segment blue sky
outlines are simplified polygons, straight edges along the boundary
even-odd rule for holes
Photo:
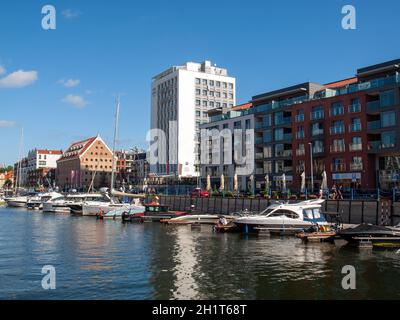
[[[63,1],[9,0],[0,2],[0,163],[12,163],[17,159],[20,127],[25,130],[24,151],[34,148],[49,148],[66,149],[72,141],[100,133],[107,142],[111,143],[112,139],[115,94],[121,93],[120,147],[145,146],[145,136],[149,126],[150,96],[151,77],[172,65],[182,64],[186,61],[202,61],[206,59],[228,69],[230,74],[237,78],[237,103],[246,102],[253,95],[306,81],[324,83],[353,76],[356,68],[400,57],[398,14],[400,10],[400,1],[376,1],[254,1],[210,0],[160,1],[79,1],[75,0]],[[57,11],[57,30],[44,31],[41,27],[41,8],[48,3],[54,5]],[[347,4],[354,5],[357,11],[357,30],[345,30],[341,28],[341,8]]]

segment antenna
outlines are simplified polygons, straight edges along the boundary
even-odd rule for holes
[[[114,184],[115,164],[115,153],[116,143],[118,132],[119,113],[120,107],[120,96],[118,95],[116,100],[116,104],[117,104],[115,117],[114,134],[113,146],[112,153],[112,169],[111,180],[110,191],[112,194],[112,192],[114,188]]]

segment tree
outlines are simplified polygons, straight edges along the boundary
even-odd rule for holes
[[[7,179],[4,184],[4,188],[8,189],[12,187],[13,183],[10,179]]]

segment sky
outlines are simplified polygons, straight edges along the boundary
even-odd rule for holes
[[[353,76],[358,68],[394,59],[400,58],[398,14],[400,10],[400,0],[363,1],[296,1],[290,0],[268,1],[202,0],[169,0],[137,1],[119,0],[89,1],[67,0],[61,1],[5,0],[0,2],[0,163],[12,164],[18,159],[21,127],[24,129],[23,152],[36,148],[66,149],[74,141],[100,134],[107,143],[112,144],[116,94],[121,96],[118,148],[146,147],[146,135],[150,122],[150,99],[151,77],[170,67],[190,61],[200,62],[209,60],[221,67],[227,68],[230,75],[236,77],[237,103],[247,102],[254,95],[307,81],[326,83]],[[56,8],[56,30],[42,29],[42,7],[49,4]],[[342,7],[349,4],[356,8],[356,30],[342,29]]]

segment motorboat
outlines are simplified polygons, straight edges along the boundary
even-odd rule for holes
[[[67,204],[70,208],[71,214],[80,215],[84,214],[83,213],[83,205],[85,202],[94,201],[101,201],[104,197],[104,195],[100,193],[88,193],[86,194],[80,194],[74,197],[71,197],[71,202]]]
[[[118,219],[122,219],[123,214],[130,215],[136,215],[142,213],[144,213],[145,209],[145,207],[144,206],[136,205],[131,205],[127,208],[120,208],[112,210],[102,216],[103,219],[111,219],[115,220]]]
[[[41,193],[34,196],[28,198],[27,204],[27,208],[33,210],[39,210],[43,209],[43,203],[48,201],[51,200],[62,197],[62,194],[55,192],[49,192],[47,193]]]
[[[211,224],[213,225],[218,224],[222,217],[224,217],[227,221],[227,223],[233,221],[235,217],[226,215],[223,216],[215,214],[186,214],[188,215],[183,215],[176,217],[168,219],[161,221],[170,224]]]
[[[347,241],[351,244],[357,244],[361,246],[364,244],[369,244],[374,247],[392,247],[396,248],[400,247],[400,227],[394,227],[380,226],[369,224],[361,224],[355,227],[343,229],[338,232],[339,236]]]
[[[12,197],[6,198],[4,199],[7,204],[8,207],[26,207],[28,200],[28,196],[14,196],[16,197]]]
[[[246,215],[235,219],[234,222],[243,232],[253,232],[266,231],[271,233],[288,234],[294,234],[306,230],[311,227],[314,226],[328,225],[325,215],[321,212],[322,203],[325,201],[322,199],[317,199],[294,203],[285,203],[279,202],[272,204],[259,214],[255,215]]]
[[[131,203],[122,203],[115,197],[111,197],[106,193],[104,193],[102,198],[95,201],[85,201],[82,206],[82,214],[85,216],[97,216],[100,214],[105,215],[111,211],[116,210],[129,210]],[[140,199],[136,198],[134,201],[133,205],[140,206]]]

